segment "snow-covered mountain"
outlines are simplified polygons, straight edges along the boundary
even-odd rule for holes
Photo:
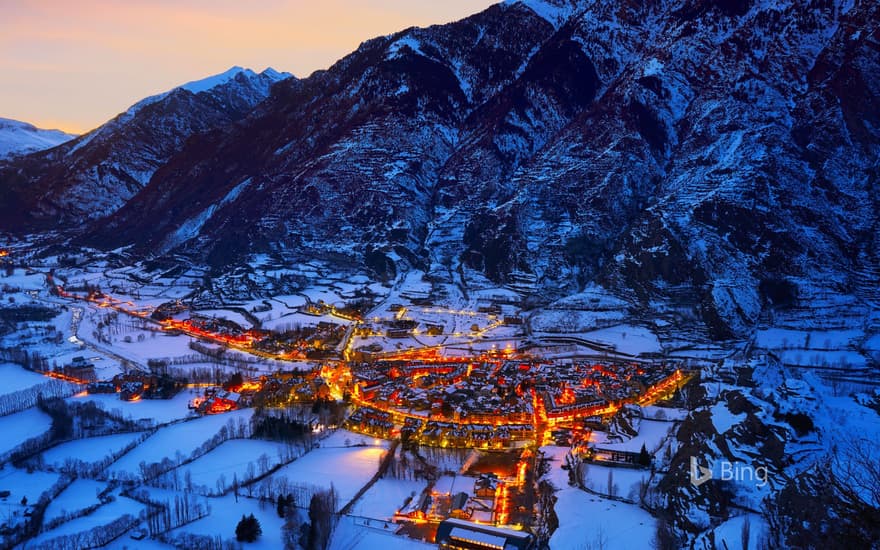
[[[0,118],[0,159],[8,158],[14,155],[22,155],[54,147],[75,138],[75,135],[66,133],[59,130],[48,130],[38,128],[28,123],[10,119]]]
[[[32,223],[37,226],[74,225],[104,216],[117,210],[149,181],[156,169],[166,163],[193,136],[232,125],[246,115],[269,95],[271,86],[292,75],[268,69],[259,74],[249,69],[234,67],[224,73],[188,83],[161,94],[144,99],[102,126],[53,150],[20,159],[0,173],[0,183],[10,197],[0,208],[12,224]]]
[[[36,216],[99,217],[131,198],[123,207],[92,228],[89,243],[113,248],[133,244],[143,253],[185,252],[222,270],[256,252],[274,252],[287,259],[341,253],[383,275],[412,265],[437,274],[473,269],[502,284],[523,279],[541,301],[564,296],[593,281],[643,306],[646,315],[686,311],[676,322],[702,324],[714,338],[747,334],[769,304],[796,303],[798,296],[820,292],[854,296],[859,303],[876,302],[880,243],[876,186],[880,153],[880,67],[876,53],[878,6],[870,2],[770,2],[676,0],[612,3],[589,0],[529,0],[503,3],[452,24],[406,30],[368,41],[324,72],[278,84],[267,99],[237,122],[194,99],[204,96],[180,89],[140,109],[135,115],[162,144],[157,155],[149,137],[134,147],[101,136],[129,123],[117,120],[55,152],[47,164],[88,174],[89,193],[67,192],[69,178],[48,181],[37,207],[19,208]],[[79,152],[88,146],[104,148],[100,163]]]

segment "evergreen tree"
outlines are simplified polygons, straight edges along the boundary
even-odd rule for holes
[[[257,540],[262,533],[261,525],[254,515],[252,514],[246,516],[243,515],[235,530],[237,540],[241,542],[253,542]]]
[[[652,460],[650,455],[646,449],[645,444],[643,444],[640,450],[637,461],[641,465],[646,467],[650,466]]]

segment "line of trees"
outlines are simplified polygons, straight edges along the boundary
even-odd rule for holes
[[[4,348],[0,349],[0,360],[13,363],[18,364],[29,370],[46,371],[49,369],[49,360],[37,351],[26,351],[28,350],[17,346],[16,348]]]
[[[107,545],[137,524],[139,520],[130,514],[126,514],[109,523],[81,532],[54,538],[38,546],[37,549],[56,550],[79,550],[91,548],[97,548]]]
[[[0,416],[4,416],[23,411],[36,405],[39,399],[66,398],[71,396],[78,392],[80,388],[77,384],[67,382],[55,379],[50,379],[45,382],[20,390],[0,396]]]

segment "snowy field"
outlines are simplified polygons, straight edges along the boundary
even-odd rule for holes
[[[654,452],[661,447],[663,443],[669,436],[670,431],[674,429],[674,424],[669,422],[649,420],[642,420],[639,424],[638,431],[638,435],[632,438],[621,442],[611,441],[601,441],[606,438],[603,432],[594,432],[599,438],[598,444],[603,448],[639,452],[643,443],[649,452]]]
[[[554,507],[559,521],[559,526],[550,539],[550,547],[554,549],[611,548],[622,550],[642,550],[652,547],[652,541],[656,531],[656,521],[649,513],[638,506],[601,498],[587,493],[577,488],[565,488],[556,493],[557,501]]]
[[[647,470],[604,466],[590,463],[584,465],[584,485],[589,489],[601,494],[633,500],[638,500],[639,491],[639,484],[648,480],[651,472]],[[611,487],[609,487],[609,476],[610,474]]]
[[[865,336],[862,330],[805,331],[777,328],[770,329],[758,330],[755,337],[755,344],[762,348],[777,350],[797,348],[803,349],[830,350],[846,349]]]
[[[74,534],[91,530],[108,524],[126,514],[136,517],[145,508],[142,504],[115,493],[114,500],[101,506],[91,514],[66,522],[51,530],[43,533],[27,543],[26,548],[34,548],[46,543],[52,539],[61,536]]]
[[[582,333],[580,337],[588,340],[602,343],[611,346],[619,352],[635,355],[646,353],[658,353],[662,351],[659,341],[656,335],[649,328],[627,325],[617,325],[612,327]]]
[[[867,358],[863,355],[855,351],[843,350],[832,350],[828,351],[797,349],[788,349],[778,353],[783,364],[798,366],[820,367],[863,368],[867,365]]]
[[[330,550],[420,550],[437,549],[436,545],[418,541],[406,537],[393,535],[393,530],[398,526],[384,522],[357,518],[344,517],[339,521],[330,544]]]
[[[70,484],[65,490],[51,501],[45,512],[44,521],[49,522],[53,520],[79,511],[100,503],[98,496],[99,493],[106,489],[107,484],[103,482],[87,479],[77,479]]]
[[[236,422],[240,419],[247,422],[254,411],[247,409],[219,415],[207,416],[174,424],[161,428],[140,445],[109,466],[108,472],[124,472],[130,474],[139,474],[140,470],[139,466],[141,462],[152,463],[160,462],[165,458],[176,460],[178,454],[184,459],[189,457],[196,449],[215,435],[230,421]]]
[[[173,359],[178,357],[191,356],[197,353],[188,346],[194,339],[185,335],[174,335],[153,330],[125,329],[117,336],[113,336],[112,349],[115,354],[143,365],[150,359]],[[97,344],[100,348],[101,342],[95,342],[90,335],[95,319],[86,316],[80,328],[79,334],[82,339]],[[144,336],[142,341],[138,341],[139,334]],[[130,338],[132,342],[125,342],[126,337]],[[102,347],[108,347],[105,343]]]
[[[240,496],[237,500],[232,494],[226,496],[208,499],[211,510],[211,515],[176,529],[171,533],[189,533],[213,537],[219,535],[225,540],[235,539],[235,527],[243,515],[253,514],[260,522],[263,534],[256,542],[247,544],[245,548],[249,550],[276,550],[284,547],[281,538],[282,519],[278,517],[274,506],[266,506],[257,500]]]
[[[11,394],[37,385],[44,384],[52,379],[34,372],[25,369],[19,365],[7,363],[0,363],[0,377],[3,381],[3,384],[0,388],[0,395]]]
[[[59,467],[63,465],[68,458],[90,463],[96,462],[108,456],[118,452],[144,434],[135,432],[80,439],[60,444],[45,451],[42,456],[45,463]]]
[[[358,500],[352,510],[352,514],[379,519],[391,519],[396,511],[402,508],[404,504],[410,497],[417,499],[428,483],[422,480],[415,481],[411,480],[380,479]]]
[[[2,503],[4,507],[13,507],[20,508],[19,503],[23,496],[30,502],[37,502],[41,494],[53,486],[60,479],[60,474],[50,472],[38,471],[31,472],[6,464],[0,471],[0,490],[9,490],[12,494]]]
[[[656,531],[656,522],[650,514],[638,506],[602,498],[588,493],[578,488],[568,486],[568,472],[560,468],[568,448],[550,446],[540,449],[551,461],[551,471],[545,476],[558,490],[556,494],[557,501],[554,507],[559,521],[559,526],[550,539],[551,549],[610,548],[624,550],[641,550],[652,547],[652,541]],[[624,469],[615,469],[613,476],[624,475],[618,473]],[[604,480],[607,484],[607,472]],[[595,467],[591,464],[589,470]]]
[[[385,452],[385,444],[363,447],[330,447],[325,441],[321,447],[312,451],[276,472],[271,478],[285,477],[291,485],[312,486],[327,488],[333,485],[339,497],[339,507],[346,505],[377,471],[381,458]]]
[[[0,417],[0,434],[4,434],[0,441],[0,456],[12,450],[25,441],[38,436],[48,431],[51,425],[51,418],[34,406],[21,412]]]
[[[206,310],[195,310],[193,313],[203,317],[223,319],[233,322],[246,329],[252,328],[252,324],[241,312],[225,309],[208,309]]]
[[[123,418],[135,420],[146,419],[152,419],[159,425],[193,416],[193,412],[187,407],[188,403],[196,395],[193,391],[183,390],[170,399],[143,399],[135,401],[125,401],[119,398],[119,394],[93,394],[81,393],[68,399],[72,401],[89,401],[94,402],[107,412],[118,413]]]
[[[201,486],[213,491],[217,485],[218,481],[222,481],[223,485],[229,486],[235,477],[240,481],[252,478],[259,473],[258,464],[261,456],[265,454],[268,459],[267,463],[270,468],[282,462],[285,457],[294,452],[282,443],[250,439],[234,439],[223,443],[209,453],[178,469],[182,477],[188,472],[194,486]]]
[[[615,310],[607,311],[554,310],[545,310],[537,313],[531,317],[532,330],[553,333],[563,333],[582,332],[620,322],[624,317],[624,312]]]

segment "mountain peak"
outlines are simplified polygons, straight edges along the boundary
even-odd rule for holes
[[[184,89],[196,94],[207,91],[224,84],[234,79],[240,75],[244,75],[247,78],[264,77],[274,82],[279,81],[292,76],[291,73],[277,71],[271,67],[267,67],[264,71],[258,74],[250,68],[245,68],[238,66],[234,66],[229,69],[221,73],[183,84],[174,89]]]
[[[224,84],[238,76],[239,74],[243,74],[248,77],[252,77],[257,76],[255,72],[248,68],[243,68],[239,66],[234,66],[229,69],[221,73],[185,83],[174,89],[182,89],[187,90],[195,94],[207,91],[217,86]]]
[[[290,72],[280,72],[271,67],[267,67],[260,75],[264,76],[276,81],[284,80],[293,76]]]
[[[41,129],[29,123],[0,117],[0,160],[14,155],[25,154],[53,147],[70,140],[77,136],[54,129]]]
[[[191,81],[161,93],[146,98],[136,103],[127,111],[127,115],[133,115],[145,106],[158,102],[174,92],[180,90],[185,90],[197,94],[210,91],[231,81],[240,75],[244,75],[247,79],[262,78],[267,79],[272,83],[291,77],[291,73],[277,71],[270,67],[258,74],[251,69],[238,66],[233,66],[226,71],[200,79]]]

